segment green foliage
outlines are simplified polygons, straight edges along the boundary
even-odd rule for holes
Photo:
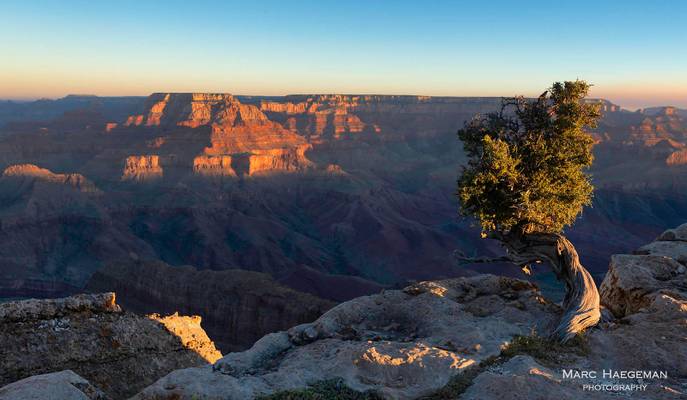
[[[593,189],[590,176],[587,172],[593,161],[592,151],[593,139],[584,129],[595,126],[600,115],[599,105],[583,101],[591,86],[583,81],[556,83],[536,100],[530,100],[520,97],[504,99],[501,111],[479,117],[466,124],[458,133],[469,159],[468,164],[457,182],[462,214],[477,217],[484,232],[494,231],[507,232],[516,229],[522,233],[539,232],[556,233],[572,223],[586,205],[590,205]]]
[[[515,336],[511,342],[501,350],[501,357],[508,359],[520,354],[529,355],[545,366],[553,367],[565,362],[569,358],[573,356],[585,356],[589,354],[589,347],[586,338],[580,335],[563,344],[558,341],[543,337],[536,334],[528,336]]]
[[[278,392],[268,396],[260,397],[259,400],[382,400],[382,397],[370,391],[364,392],[355,391],[347,387],[341,379],[335,379],[318,382],[305,389],[291,390]]]

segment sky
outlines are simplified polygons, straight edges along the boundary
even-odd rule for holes
[[[155,92],[225,92],[243,95],[282,95],[292,93],[357,93],[434,95],[441,96],[487,96],[538,95],[555,81],[583,79],[593,84],[592,95],[608,99],[627,108],[666,105],[687,106],[687,1],[430,1],[377,0],[321,1],[143,1],[28,1],[0,0],[0,99],[58,98],[67,94],[146,95]]]

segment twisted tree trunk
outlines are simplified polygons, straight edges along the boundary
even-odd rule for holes
[[[503,243],[508,251],[508,260],[523,265],[538,261],[549,261],[559,281],[564,281],[566,288],[566,294],[562,304],[564,313],[557,327],[551,335],[562,342],[566,342],[582,331],[597,324],[600,318],[600,297],[595,283],[589,272],[581,265],[578,255],[573,244],[562,235],[553,233],[536,233],[522,234],[513,233],[494,237]]]

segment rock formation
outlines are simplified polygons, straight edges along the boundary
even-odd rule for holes
[[[359,96],[313,96],[296,103],[288,101],[284,103],[272,101],[262,101],[260,106],[263,111],[274,113],[281,113],[287,116],[286,124],[290,129],[312,138],[318,138],[324,134],[339,140],[342,135],[360,133],[367,127],[357,115],[349,112],[349,109],[354,109],[358,104]]]
[[[687,150],[682,150],[674,151],[667,157],[665,162],[669,166],[674,166],[687,164]]]
[[[414,129],[416,135],[433,134],[438,126],[453,126],[456,121],[462,122],[462,118],[480,112],[492,111],[497,105],[494,99],[480,98],[466,98],[462,99],[420,96],[338,95],[298,95],[285,97],[282,101],[264,100],[260,102],[260,109],[272,119],[281,123],[286,127],[308,138],[313,143],[344,138],[352,138],[361,133],[370,133],[373,137],[383,133],[386,140],[401,140]],[[433,121],[430,127],[421,122],[428,114],[432,116]]]
[[[630,127],[629,143],[640,143],[648,147],[653,146],[664,140],[669,141],[673,147],[683,147],[687,138],[687,121],[677,114],[674,107],[666,107],[644,117],[640,124]]]
[[[126,310],[142,314],[155,312],[168,313],[178,311],[185,314],[196,314],[202,316],[204,329],[223,351],[234,351],[246,349],[265,334],[286,329],[294,325],[314,320],[335,304],[282,286],[265,274],[245,270],[199,271],[190,266],[174,267],[156,261],[111,263],[94,274],[87,286],[87,290],[96,292],[111,291],[118,293],[122,305]]]
[[[232,166],[233,157],[228,155],[214,156],[201,155],[194,158],[193,163],[193,167],[194,173],[205,176],[219,176],[236,177],[237,175]]]
[[[163,177],[163,170],[160,164],[160,160],[158,155],[141,155],[137,156],[130,156],[126,158],[122,176],[122,180],[144,181],[157,179]]]
[[[264,174],[272,171],[287,172],[298,171],[309,168],[312,163],[306,159],[304,153],[309,148],[304,138],[296,133],[284,128],[281,124],[272,121],[255,105],[241,103],[238,99],[229,94],[173,93],[158,93],[150,96],[146,103],[146,113],[129,117],[125,123],[124,127],[145,127],[149,129],[159,128],[175,132],[182,132],[186,129],[198,129],[205,128],[210,131],[209,143],[192,161],[193,172],[203,176],[219,176],[252,175],[255,171]],[[240,168],[235,165],[247,156],[248,167]],[[133,164],[141,164],[137,161]]]
[[[79,173],[59,174],[54,173],[48,169],[42,168],[32,164],[21,164],[7,167],[2,173],[2,177],[7,178],[35,180],[71,186],[82,192],[93,193],[98,193],[100,192],[94,184]]]
[[[0,304],[0,386],[34,375],[69,369],[86,378],[97,387],[115,399],[128,397],[172,370],[211,363],[221,356],[200,326],[200,317],[181,317],[177,315],[162,317],[155,315],[145,317],[123,312],[117,304],[113,293],[78,295],[62,299],[17,301]],[[41,382],[76,382],[82,384],[73,374],[65,373],[43,378],[37,377],[0,389],[0,396],[29,385],[34,388]],[[67,387],[59,390],[72,390]]]
[[[308,160],[305,156],[305,152],[313,147],[309,145],[301,145],[294,148],[288,148],[264,150],[255,150],[251,152],[248,161],[248,175],[251,176],[273,172],[285,172],[304,171],[313,167],[313,163]]]
[[[0,388],[0,400],[109,400],[106,395],[83,378],[76,374],[70,370],[63,371],[33,376],[23,379]]]

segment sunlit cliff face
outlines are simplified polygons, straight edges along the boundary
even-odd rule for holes
[[[41,181],[67,185],[75,188],[80,191],[85,192],[98,193],[99,191],[92,182],[87,179],[81,174],[77,173],[63,174],[57,174],[47,169],[31,164],[21,164],[9,166],[5,169],[1,176],[7,179],[19,179],[26,178],[35,179]]]
[[[269,174],[274,171],[291,172],[310,168],[312,164],[305,156],[305,152],[310,149],[303,136],[272,121],[256,105],[244,104],[230,94],[198,94],[159,93],[148,97],[145,113],[128,117],[122,128],[142,128],[181,132],[185,130],[206,128],[210,133],[210,144],[192,159],[192,172],[201,176],[220,177],[235,177],[243,175]],[[164,163],[169,162],[169,157],[153,154],[151,155],[132,155],[127,158],[122,179],[140,181],[163,177]],[[149,142],[148,147],[165,151],[165,144],[172,138],[161,136]]]

